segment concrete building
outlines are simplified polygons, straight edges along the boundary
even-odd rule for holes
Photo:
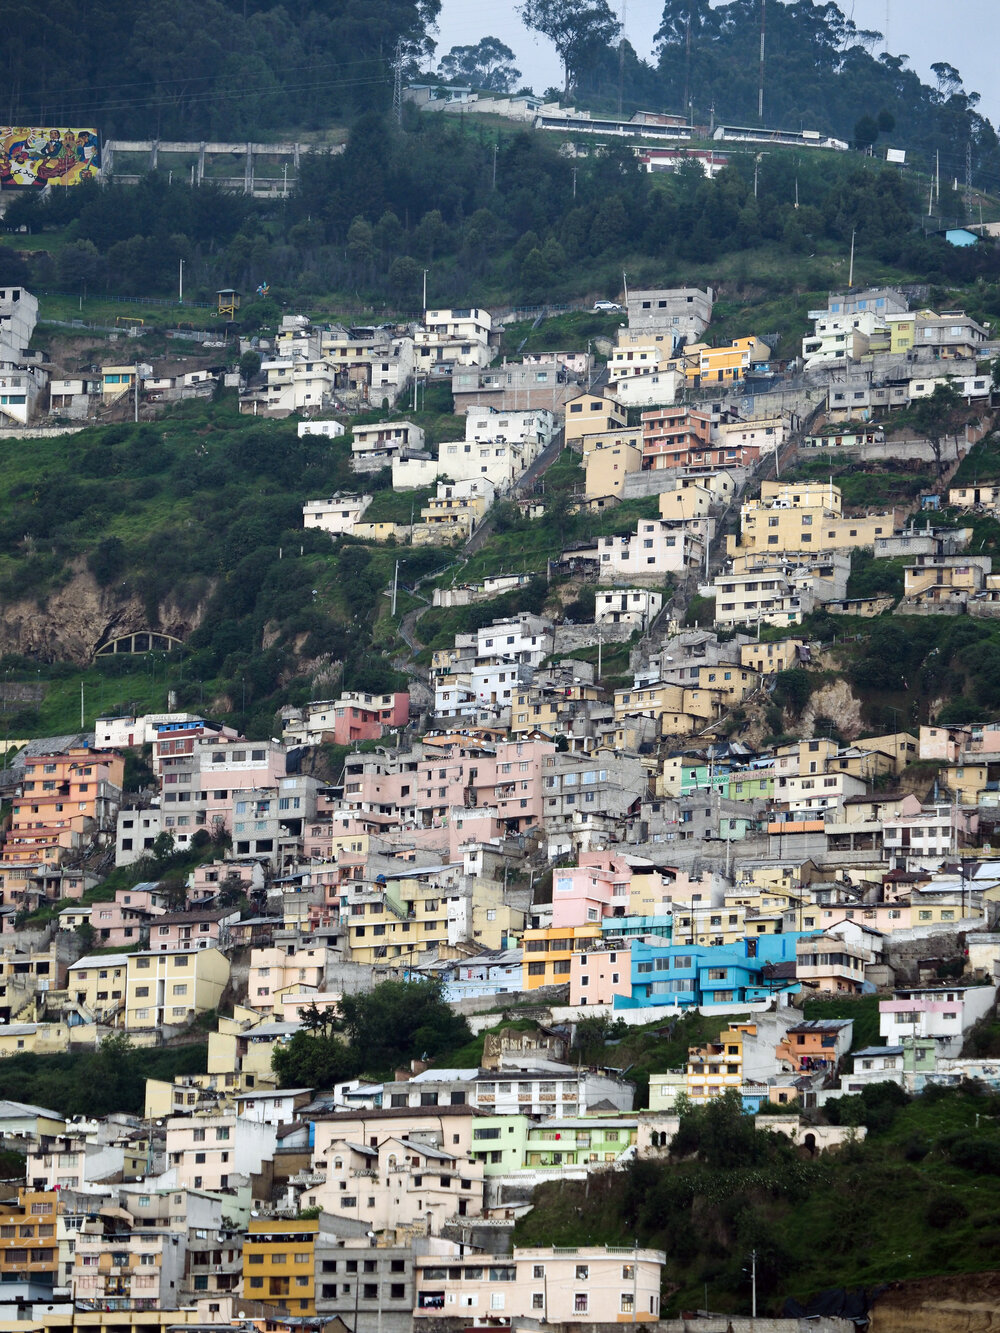
[[[714,296],[712,289],[683,288],[679,289],[655,289],[631,291],[628,295],[627,306],[629,330],[636,333],[660,332],[671,334],[672,344],[669,351],[682,339],[689,341],[697,340],[707,329],[711,321]]]
[[[415,1320],[453,1315],[466,1320],[537,1320],[548,1325],[577,1324],[613,1324],[639,1319],[655,1322],[659,1318],[660,1278],[665,1256],[662,1251],[593,1246],[570,1250],[546,1248],[514,1249],[512,1259],[497,1259],[491,1264],[449,1266],[436,1256],[417,1257]]]
[[[457,365],[466,366],[487,366],[491,359],[490,340],[493,326],[490,312],[481,308],[462,309],[429,309],[425,312],[423,325],[417,328],[414,335],[415,351],[415,367],[418,374],[431,372],[436,368],[452,368]]]
[[[171,951],[134,953],[126,956],[126,973],[124,1025],[127,1030],[139,1032],[188,1026],[198,1014],[216,1009],[229,979],[230,968],[228,959],[215,947],[203,949],[179,949]],[[103,970],[100,957],[81,961],[70,971],[78,977],[84,963],[88,973]]]
[[[727,549],[730,556],[770,550],[785,553],[848,550],[866,546],[873,547],[878,538],[892,535],[902,518],[895,511],[860,517],[843,516],[840,488],[830,483],[792,483],[764,481],[761,486],[760,498],[745,501],[741,507],[740,536],[727,538]]]
[[[234,1112],[222,1114],[200,1114],[171,1117],[166,1124],[166,1161],[178,1184],[190,1189],[215,1193],[235,1188],[239,1177],[245,1185],[251,1175],[260,1172],[262,1165],[273,1158],[277,1137],[275,1125],[239,1117]]]
[[[327,500],[317,500],[307,501],[303,506],[303,525],[306,529],[313,528],[335,535],[350,534],[374,499],[372,495],[354,495],[339,492]]]

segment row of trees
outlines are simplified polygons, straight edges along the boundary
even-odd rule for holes
[[[526,132],[500,138],[480,125],[414,114],[403,129],[373,113],[357,121],[342,155],[315,154],[306,159],[300,187],[288,201],[262,202],[149,176],[137,187],[87,187],[16,199],[6,215],[12,225],[66,230],[69,240],[51,256],[44,252],[3,279],[32,281],[39,290],[148,295],[173,291],[180,257],[189,292],[230,284],[250,290],[265,278],[283,299],[314,299],[319,292],[352,292],[402,311],[419,307],[423,268],[431,267],[434,298],[441,303],[576,296],[580,271],[616,273],[626,264],[637,280],[664,281],[674,260],[709,264],[729,253],[775,243],[807,255],[827,241],[847,248],[854,233],[858,249],[941,282],[996,279],[997,252],[988,246],[962,250],[922,236],[914,225],[922,204],[908,177],[855,156],[775,153],[759,160],[740,154],[712,181],[694,163],[668,178],[645,174],[627,145],[615,144],[573,165],[550,138]]]
[[[43,39],[9,43],[1,61],[8,125],[95,125],[105,139],[153,136],[186,139],[269,137],[282,125],[319,129],[367,108],[391,106],[394,55],[399,48],[409,69],[427,58],[433,45],[429,35],[440,9],[440,0],[341,0],[333,7],[325,0],[298,0],[293,7],[275,0],[164,0],[153,6],[137,6],[130,0],[57,0],[46,10]],[[9,0],[4,13],[9,32],[37,33],[39,12],[28,0]]]

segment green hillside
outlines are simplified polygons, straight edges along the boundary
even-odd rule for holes
[[[868,1138],[818,1156],[795,1148],[780,1134],[765,1134],[729,1097],[685,1114],[672,1161],[635,1160],[622,1172],[608,1172],[587,1182],[553,1182],[536,1190],[534,1209],[516,1224],[515,1245],[648,1244],[667,1251],[662,1312],[667,1316],[703,1305],[706,1293],[711,1310],[747,1315],[750,1311],[750,1254],[756,1249],[759,1311],[776,1315],[790,1296],[804,1302],[826,1289],[865,1287],[932,1274],[975,1272],[994,1267],[1000,1227],[994,1180],[1000,1170],[999,1101],[971,1087],[952,1092],[934,1089],[911,1101],[893,1085],[881,1084],[832,1104],[843,1124],[866,1124]]]

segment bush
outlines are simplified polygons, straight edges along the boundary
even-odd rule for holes
[[[997,1140],[970,1134],[958,1138],[950,1145],[950,1155],[954,1164],[965,1170],[976,1174],[991,1175],[1000,1175],[1000,1144]]]

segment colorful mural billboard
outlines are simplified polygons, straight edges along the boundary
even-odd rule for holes
[[[47,185],[76,185],[85,180],[98,177],[100,170],[100,143],[96,130],[90,129],[35,127],[0,127],[0,189],[19,187],[41,188]]]

